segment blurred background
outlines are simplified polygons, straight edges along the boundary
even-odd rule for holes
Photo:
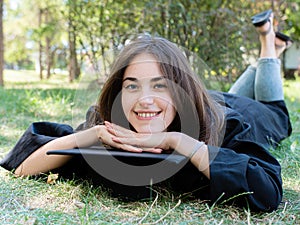
[[[267,9],[273,9],[276,20],[277,29],[295,40],[294,45],[283,54],[283,74],[286,79],[294,79],[299,76],[300,54],[300,26],[300,0],[287,1],[277,0],[180,0],[176,1],[168,0],[158,0],[154,1],[134,0],[128,1],[116,0],[0,0],[1,5],[0,56],[0,85],[5,86],[5,76],[14,76],[14,72],[7,74],[2,71],[11,70],[27,70],[34,71],[42,81],[61,73],[67,77],[68,82],[73,82],[85,74],[93,77],[100,85],[104,82],[109,71],[109,66],[115,55],[133,35],[146,32],[152,35],[157,35],[168,39],[187,49],[194,54],[191,61],[197,58],[203,60],[211,70],[206,78],[213,78],[222,84],[221,88],[226,89],[226,85],[231,84],[253,60],[257,58],[259,46],[258,36],[251,22],[251,16]]]

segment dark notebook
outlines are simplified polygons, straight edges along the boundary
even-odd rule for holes
[[[124,161],[130,160],[130,161],[134,160],[136,162],[140,161],[143,162],[154,163],[159,162],[165,160],[170,163],[179,164],[180,164],[187,160],[188,159],[184,156],[176,153],[169,154],[171,153],[160,153],[162,154],[143,152],[139,153],[129,152],[117,149],[109,149],[105,147],[99,146],[92,146],[94,147],[84,148],[80,148],[61,150],[51,150],[46,153],[49,155],[78,155],[90,157],[100,157],[102,158],[112,156],[120,160],[126,160]]]

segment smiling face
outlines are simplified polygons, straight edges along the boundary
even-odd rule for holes
[[[176,114],[175,108],[168,87],[167,82],[164,77],[155,58],[151,55],[147,54],[140,54],[133,59],[126,69],[123,77],[122,94],[122,105],[124,113],[127,119],[137,132],[142,133],[154,133],[164,131],[166,130],[173,120]]]

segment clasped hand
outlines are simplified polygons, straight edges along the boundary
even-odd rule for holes
[[[101,127],[100,132],[100,137],[103,143],[110,145],[110,146],[132,152],[143,152],[143,151],[155,153],[160,153],[164,150],[168,150],[171,148],[170,143],[170,133],[166,132],[152,133],[138,133],[117,125],[109,122],[105,122]]]

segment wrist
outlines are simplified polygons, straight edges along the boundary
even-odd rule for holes
[[[181,133],[175,132],[168,132],[167,135],[167,142],[170,150],[171,149],[175,149],[173,150],[177,149],[178,145],[178,141],[180,141],[181,137]]]
[[[107,128],[103,125],[97,125],[95,126],[94,127],[96,135],[96,139],[98,139],[95,141],[102,143],[103,145],[104,141],[103,139],[104,137],[104,130],[102,130]]]
[[[77,148],[86,147],[93,145],[98,142],[99,142],[101,135],[101,129],[99,125],[97,125],[95,126],[90,128],[79,132],[74,134],[75,136],[75,140]]]
[[[192,159],[199,150],[203,148],[204,145],[205,147],[205,142],[200,141],[196,143],[195,147],[190,153],[188,157],[191,161]]]
[[[101,140],[102,135],[101,132],[101,125],[96,125],[91,129],[94,129],[95,135],[96,133],[96,138],[99,140]]]
[[[209,157],[209,153],[208,146],[205,144],[198,148],[195,153],[190,159],[191,163],[201,172],[209,179],[210,179],[210,168]]]

